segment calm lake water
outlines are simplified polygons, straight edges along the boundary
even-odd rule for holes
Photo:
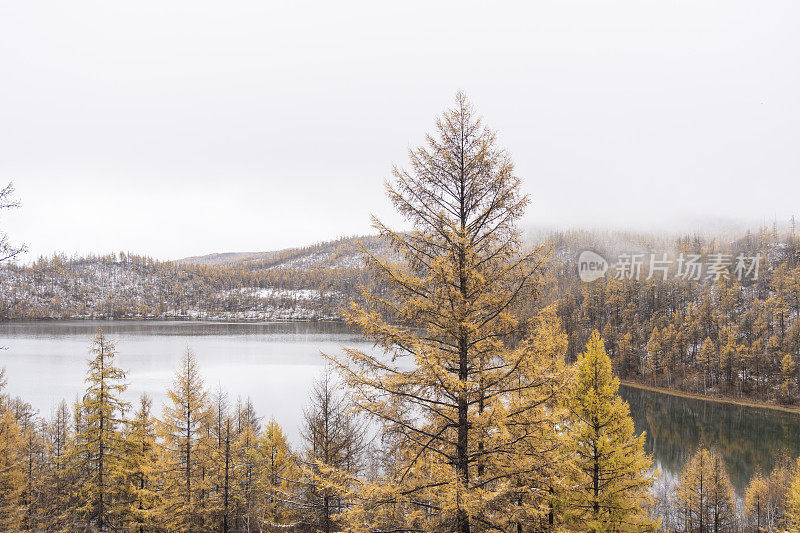
[[[30,403],[47,417],[64,398],[71,406],[77,394],[82,393],[91,340],[100,326],[117,347],[116,365],[127,372],[129,386],[126,396],[134,402],[142,392],[153,397],[154,406],[162,405],[181,358],[187,347],[194,351],[207,387],[215,392],[220,386],[227,393],[232,404],[239,397],[250,397],[259,415],[266,419],[273,418],[284,428],[293,441],[298,437],[298,426],[313,380],[323,372],[325,363],[320,352],[337,353],[342,346],[356,346],[369,350],[372,346],[342,324],[290,322],[274,323],[233,323],[154,321],[49,321],[47,322],[0,322],[0,367],[6,367],[8,391]]]
[[[768,474],[778,458],[784,455],[795,459],[800,453],[800,415],[774,410],[732,405],[723,403],[684,398],[623,386],[620,393],[629,404],[637,431],[646,431],[647,450],[653,454],[656,462],[667,475],[679,473],[687,459],[691,456],[700,444],[717,449],[724,458],[734,485],[740,495],[754,473]]]
[[[127,395],[132,400],[144,391],[153,397],[155,405],[161,405],[183,352],[188,346],[195,352],[207,386],[211,389],[222,387],[235,402],[237,395],[251,398],[259,415],[265,418],[275,417],[294,441],[298,435],[298,425],[311,383],[323,371],[324,361],[320,352],[335,353],[343,346],[355,346],[369,351],[371,345],[343,325],[334,323],[229,323],[145,321],[56,321],[0,323],[0,366],[6,366],[9,393],[22,397],[47,417],[62,398],[71,403],[82,389],[91,338],[100,326],[117,345],[119,366],[127,371],[130,385]],[[647,447],[665,475],[676,474],[701,442],[718,448],[725,457],[733,480],[740,492],[754,472],[769,472],[779,454],[800,455],[800,417],[792,414],[675,397],[632,388],[622,387],[622,395],[629,403],[637,431],[647,431]]]

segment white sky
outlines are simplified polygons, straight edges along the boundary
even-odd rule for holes
[[[531,4],[398,2],[343,3],[158,1],[112,2],[0,0],[0,184],[13,180],[24,208],[0,217],[0,227],[37,254],[123,250],[168,258],[222,251],[269,250],[369,231],[370,212],[396,223],[381,186],[393,163],[405,163],[407,147],[418,144],[459,87],[465,90],[513,156],[533,200],[525,224],[662,227],[717,218],[767,221],[788,219],[800,194],[800,2],[713,1],[535,2]]]

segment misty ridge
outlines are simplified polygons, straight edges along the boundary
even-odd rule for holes
[[[369,273],[364,264],[364,251],[397,261],[402,260],[388,243],[373,235],[342,238],[303,247],[263,252],[225,252],[165,261],[126,252],[84,256],[58,254],[26,262],[23,255],[0,265],[0,319],[141,318],[279,320],[337,320],[341,318],[338,308],[359,295],[360,285],[369,282]],[[792,220],[788,222],[741,232],[735,224],[716,231],[707,230],[684,235],[666,231],[650,233],[615,229],[579,229],[557,230],[541,227],[525,228],[523,246],[529,250],[536,250],[546,268],[567,279],[577,276],[577,258],[583,250],[593,250],[612,262],[622,254],[641,254],[646,257],[652,254],[674,258],[684,250],[707,255],[723,252],[729,255],[763,253],[767,273],[797,253]]]

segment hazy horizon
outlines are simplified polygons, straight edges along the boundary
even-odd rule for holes
[[[420,143],[461,88],[510,153],[532,201],[522,227],[588,228],[683,232],[729,225],[754,228],[788,221],[800,190],[800,161],[795,150],[800,138],[800,41],[795,25],[800,5],[786,1],[763,6],[739,2],[541,2],[524,8],[507,4],[488,10],[478,4],[282,4],[143,1],[128,5],[88,2],[23,2],[0,7],[0,66],[7,79],[0,87],[0,185],[14,181],[22,208],[0,214],[0,229],[31,248],[23,262],[56,252],[84,254],[125,250],[168,260],[211,253],[284,249],[370,232],[371,212],[395,227],[403,225],[382,193],[393,164],[405,166],[407,149]]]

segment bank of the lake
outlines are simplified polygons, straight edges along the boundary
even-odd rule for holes
[[[674,389],[649,385],[634,380],[624,379],[620,379],[620,383],[625,386],[654,392],[669,395],[706,401],[723,403],[727,404],[760,409],[766,409],[791,413],[800,416],[800,406],[791,406],[745,398],[739,398],[730,396],[696,393]]]
[[[646,446],[663,472],[669,475],[677,475],[698,446],[716,448],[724,458],[735,487],[740,496],[752,476],[757,473],[768,474],[781,458],[794,458],[800,455],[800,416],[796,412],[728,403],[664,393],[623,384],[620,389],[621,396],[629,403],[636,430],[646,432]]]

